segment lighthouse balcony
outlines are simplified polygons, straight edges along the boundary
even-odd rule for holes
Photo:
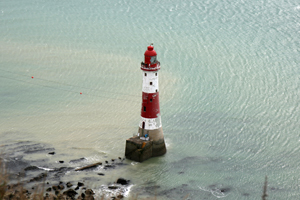
[[[160,70],[160,62],[157,61],[157,62],[149,64],[142,62],[141,65],[141,69],[145,71],[155,71]]]

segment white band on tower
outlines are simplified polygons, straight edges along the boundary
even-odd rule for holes
[[[155,93],[159,91],[158,84],[158,71],[143,71],[143,81],[142,92],[149,93]]]

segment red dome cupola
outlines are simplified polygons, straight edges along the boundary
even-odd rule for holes
[[[156,71],[160,69],[160,63],[161,62],[157,61],[157,54],[152,45],[151,45],[147,47],[147,49],[144,54],[144,62],[141,63],[141,69],[147,71]]]

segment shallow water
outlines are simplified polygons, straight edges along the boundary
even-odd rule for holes
[[[140,115],[142,76],[139,66],[147,46],[153,42],[162,66],[159,73],[160,101],[163,128],[168,151],[165,156],[151,159],[143,163],[124,161],[128,165],[109,171],[99,168],[94,173],[104,171],[106,175],[98,179],[93,174],[69,172],[61,179],[85,179],[96,190],[122,176],[132,181],[131,193],[143,195],[156,195],[161,199],[181,199],[188,194],[190,199],[257,199],[261,197],[264,177],[268,175],[268,194],[270,199],[297,199],[299,192],[299,99],[299,53],[300,49],[299,30],[300,4],[296,1],[255,1],[251,2],[237,1],[141,1],[135,2],[126,0],[114,1],[77,0],[72,2],[33,0],[23,1],[0,2],[0,127],[1,145],[16,144],[27,141],[31,144],[41,144],[56,151],[55,157],[42,153],[22,154],[22,150],[14,152],[14,148],[3,147],[14,157],[21,155],[22,159],[51,168],[56,166],[76,167],[84,163],[70,164],[70,160],[86,157],[86,164],[124,156],[125,140],[137,132]],[[67,161],[62,165],[58,165],[57,160]]]

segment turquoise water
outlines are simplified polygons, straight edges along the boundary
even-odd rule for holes
[[[106,158],[113,158],[124,155],[125,140],[137,132],[140,115],[142,76],[139,66],[147,46],[152,42],[162,66],[159,73],[160,101],[163,128],[168,150],[165,156],[152,159],[140,164],[126,160],[127,166],[110,172],[100,181],[89,182],[96,191],[108,182],[122,176],[131,180],[131,192],[146,196],[156,194],[159,199],[181,199],[189,193],[189,199],[260,199],[262,194],[264,177],[268,176],[268,199],[298,199],[300,182],[299,152],[300,136],[300,110],[299,105],[300,83],[299,53],[300,49],[300,5],[299,1],[213,1],[177,1],[136,1],[124,0],[101,1],[91,0],[57,1],[32,0],[20,1],[0,1],[0,128],[1,144],[29,141],[51,145],[56,149],[58,159],[70,160],[86,156],[88,164]],[[90,175],[70,172],[74,180]],[[43,155],[26,155],[27,160],[41,159]]]

